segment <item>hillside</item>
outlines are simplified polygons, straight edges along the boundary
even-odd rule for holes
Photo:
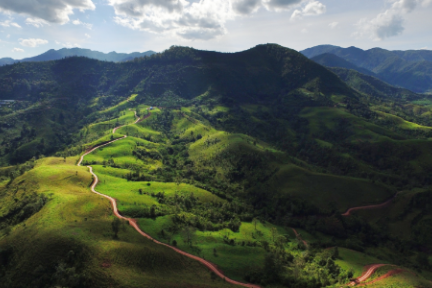
[[[430,99],[385,84],[375,78],[344,69],[329,70],[293,50],[269,43],[236,53],[220,53],[173,46],[165,52],[123,63],[103,62],[83,57],[72,57],[56,61],[23,63],[0,67],[0,99],[17,100],[13,105],[0,107],[0,202],[0,263],[1,287],[25,287],[34,282],[37,288],[68,284],[72,287],[141,287],[146,284],[161,287],[229,287],[222,277],[267,287],[340,287],[359,277],[371,264],[383,264],[370,280],[393,270],[388,264],[399,265],[398,276],[382,283],[383,288],[396,279],[408,287],[427,287],[431,269],[426,251],[432,249],[427,232],[419,233],[420,225],[428,225],[430,215],[422,210],[427,208],[432,166],[432,105]],[[343,216],[348,209],[359,206],[398,209],[391,217],[374,217],[356,212],[349,216]],[[98,180],[95,191],[114,199],[120,215],[130,222],[117,221],[107,200],[90,192],[91,174],[86,166],[91,166]],[[180,255],[166,244],[212,263],[224,276],[216,275],[197,262]],[[399,196],[419,191],[425,193],[411,202]],[[406,226],[403,242],[397,232],[398,222]],[[144,238],[133,227],[137,227],[156,241]],[[75,166],[83,153],[83,167]]]
[[[131,53],[119,53],[115,52],[105,53],[89,50],[91,49],[73,48],[63,48],[58,50],[51,49],[44,53],[35,57],[25,58],[21,60],[15,60],[11,58],[4,58],[0,59],[0,66],[7,65],[20,62],[36,62],[58,60],[62,59],[66,57],[78,56],[85,57],[102,61],[117,62],[123,62],[132,60],[136,58],[148,56],[155,54],[153,51],[149,51],[141,53],[137,52]]]
[[[354,47],[343,48],[335,46],[323,45],[306,49],[300,52],[309,58],[313,58],[325,53],[335,55],[356,66],[367,70],[375,74],[376,77],[392,85],[402,87],[418,93],[424,93],[432,91],[432,60],[432,51],[422,50],[416,51],[412,50],[408,51],[390,51],[379,48],[368,49],[367,51]],[[352,69],[347,67],[345,62],[340,66],[330,66]],[[337,63],[333,61],[332,65]],[[367,73],[357,70],[365,74]]]
[[[375,77],[367,75],[361,73],[356,71],[358,69],[350,69],[340,68],[335,66],[335,67],[329,69],[336,74],[351,87],[364,94],[379,98],[395,99],[403,99],[411,101],[418,100],[424,98],[424,96],[413,92],[407,89],[395,87],[390,85],[383,81],[382,81]]]
[[[327,53],[325,53],[311,58],[313,61],[321,65],[328,67],[335,67],[349,69],[357,71],[360,73],[371,76],[375,76],[375,73],[371,72],[371,71],[357,66],[333,54]]]

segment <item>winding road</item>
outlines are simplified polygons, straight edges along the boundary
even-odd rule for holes
[[[352,212],[360,210],[366,210],[382,208],[390,204],[397,196],[397,195],[402,192],[397,192],[392,198],[385,202],[381,204],[374,205],[370,205],[358,207],[349,208],[345,213],[341,214],[343,216],[350,216]]]
[[[195,260],[201,263],[213,272],[218,276],[226,281],[226,282],[237,285],[250,288],[261,288],[260,286],[252,284],[248,284],[236,281],[229,278],[225,276],[222,272],[218,270],[216,266],[210,262],[204,259],[188,253],[170,245],[160,242],[153,238],[149,235],[142,231],[139,227],[136,220],[122,216],[119,212],[117,207],[117,203],[115,199],[111,197],[96,191],[95,189],[99,181],[98,176],[93,172],[93,168],[91,166],[87,166],[94,179],[91,187],[91,191],[96,194],[108,199],[111,203],[113,208],[114,215],[119,218],[128,221],[131,226],[135,228],[135,230],[143,236],[153,241],[154,243],[165,246],[173,250],[178,253]],[[119,140],[126,138],[126,134],[124,137],[116,139],[101,145],[95,147],[85,153],[81,156],[77,166],[81,166],[84,157],[97,149],[110,144]],[[148,114],[142,119],[138,117],[135,110],[135,115],[137,119],[134,124],[149,117],[150,113]],[[113,129],[113,134],[120,128],[128,125],[123,125]]]
[[[372,274],[379,268],[387,265],[389,264],[375,264],[373,265],[372,265],[359,277],[353,281],[348,284],[350,286],[354,286],[363,282],[372,276]]]

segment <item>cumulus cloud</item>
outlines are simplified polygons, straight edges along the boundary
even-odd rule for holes
[[[353,35],[358,36],[366,36],[376,40],[381,40],[402,34],[405,29],[404,24],[404,16],[409,13],[413,12],[418,6],[426,6],[432,2],[431,0],[390,0],[391,5],[388,9],[371,19],[362,19],[357,23],[358,31]]]
[[[237,13],[244,15],[247,15],[257,11],[262,5],[262,0],[234,0],[232,4],[233,10]]]
[[[24,50],[20,48],[13,48],[12,51],[12,52],[16,53],[14,52],[24,52]]]
[[[35,0],[31,1],[25,0],[0,0],[0,10],[15,13],[27,15],[34,19],[41,19],[51,23],[64,24],[69,22],[69,15],[73,14],[73,9],[79,9],[80,11],[89,10],[94,10],[95,6],[92,0]]]
[[[36,47],[40,45],[47,44],[48,42],[49,41],[42,39],[31,38],[27,39],[19,39],[22,46],[29,47]]]
[[[85,33],[85,37],[88,39],[92,38],[91,37],[89,34]]]
[[[5,27],[10,27],[21,28],[21,26],[20,25],[16,23],[11,21],[12,20],[6,20],[2,22],[0,22],[0,26]]]
[[[291,18],[293,20],[302,18],[304,16],[311,16],[318,15],[322,14],[326,12],[326,6],[318,1],[312,1],[308,3],[301,9],[297,9],[292,13]]]
[[[71,22],[75,25],[81,25],[90,30],[92,29],[93,25],[88,23],[83,22],[78,19],[74,20]]]
[[[266,8],[270,10],[283,10],[290,9],[294,6],[299,4],[303,1],[301,0],[263,0],[263,3]]]
[[[302,0],[188,0],[108,0],[109,4],[113,7],[116,15],[113,20],[118,24],[136,30],[140,30],[155,33],[170,33],[176,35],[181,38],[190,40],[199,39],[204,40],[211,39],[226,33],[226,22],[242,16],[249,15],[255,12],[261,8],[271,11],[280,11],[292,9],[306,2],[306,6],[302,8],[302,15],[317,15],[325,12],[325,6],[318,1]]]

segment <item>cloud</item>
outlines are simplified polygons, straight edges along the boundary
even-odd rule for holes
[[[20,53],[24,52],[24,50],[20,48],[13,48],[11,51],[15,53],[15,52],[19,52]]]
[[[421,50],[429,50],[428,47],[423,47],[421,48],[419,49]]]
[[[71,22],[75,25],[81,25],[90,30],[92,29],[93,25],[88,23],[82,22],[78,19],[74,20]]]
[[[0,10],[8,12],[27,15],[34,19],[41,19],[51,23],[64,24],[69,22],[69,15],[73,14],[73,9],[79,9],[80,11],[89,10],[94,10],[95,6],[91,0],[31,0],[33,1],[25,0],[0,0]]]
[[[405,21],[404,16],[409,13],[413,12],[419,5],[426,6],[432,2],[431,0],[389,0],[392,4],[388,9],[371,19],[364,18],[357,23],[358,31],[354,33],[354,36],[360,37],[365,36],[377,40],[382,40],[402,34],[405,29],[404,24]]]
[[[0,26],[4,27],[8,27],[23,28],[18,24],[17,23],[10,21],[12,20],[6,20],[2,22],[0,22]]]
[[[262,0],[234,0],[232,4],[233,10],[237,13],[241,14],[242,15],[247,15],[257,11],[262,5]]]
[[[290,9],[294,6],[299,4],[303,1],[301,0],[263,0],[263,3],[265,7],[269,10],[277,10],[277,11]]]
[[[190,40],[199,39],[205,40],[214,38],[225,33],[225,24],[227,20],[232,19],[234,15],[230,0],[206,1],[195,2],[193,3],[183,0],[176,1],[170,0],[161,1],[139,0],[109,0],[117,15],[113,20],[118,24],[136,30],[140,30],[155,33],[171,33],[181,38]],[[137,2],[142,3],[139,7]]]
[[[131,29],[160,34],[171,34],[187,40],[206,40],[214,38],[227,33],[226,24],[229,20],[233,20],[237,17],[247,16],[262,8],[272,11],[283,11],[291,9],[303,3],[307,3],[302,10],[303,15],[317,15],[323,13],[324,5],[317,1],[293,0],[108,0],[108,2],[114,9],[115,14],[114,21],[118,24]]]
[[[88,34],[86,33],[85,33],[85,37],[89,39],[92,37]]]
[[[39,28],[46,25],[49,25],[49,23],[42,19],[28,18],[26,20],[26,24],[29,25],[31,25],[37,28]]]
[[[27,39],[20,39],[20,43],[22,46],[29,47],[36,47],[40,45],[47,44],[48,42],[47,40],[31,38]]]
[[[336,28],[339,24],[339,22],[333,22],[329,24],[329,27],[333,28],[332,29]]]
[[[322,14],[326,12],[326,6],[318,1],[312,1],[308,3],[301,9],[297,9],[292,13],[291,18],[293,20],[302,18],[304,16],[311,16],[318,15]]]

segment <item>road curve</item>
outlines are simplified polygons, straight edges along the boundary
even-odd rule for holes
[[[345,213],[341,214],[343,216],[350,216],[352,212],[360,210],[366,210],[382,208],[390,204],[397,196],[400,192],[398,192],[392,198],[385,202],[381,204],[374,205],[370,205],[358,207],[349,208]]]
[[[91,166],[87,166],[90,172],[94,178],[93,182],[91,186],[91,191],[96,194],[108,199],[111,203],[113,208],[114,215],[119,218],[128,221],[131,226],[135,228],[135,230],[143,236],[153,241],[154,243],[165,246],[173,250],[178,253],[195,260],[198,261],[204,265],[218,276],[226,281],[226,282],[237,285],[250,288],[261,288],[260,286],[252,284],[248,284],[236,281],[229,278],[225,276],[222,272],[217,269],[215,265],[208,261],[194,255],[190,254],[170,245],[158,241],[147,234],[140,229],[135,219],[128,218],[121,215],[118,210],[116,200],[111,197],[96,191],[95,189],[99,181],[98,176],[93,172],[93,168]],[[110,144],[116,141],[126,138],[128,136],[124,136],[124,137],[116,139],[104,144],[95,147],[81,156],[77,166],[81,166],[84,157],[99,148]],[[112,129],[114,134],[117,129],[127,125],[122,126]],[[141,120],[135,112],[135,115],[138,119],[134,124]],[[144,119],[149,117],[150,115],[149,113]]]
[[[365,283],[361,283],[361,284],[357,286],[366,286],[374,283],[385,279],[390,277],[394,275],[400,274],[401,273],[405,271],[402,269],[394,269],[379,277],[371,281]]]
[[[376,264],[369,266],[369,268],[359,277],[353,281],[348,284],[350,286],[354,286],[363,282],[372,276],[372,275],[378,268],[389,265],[390,264]]]

